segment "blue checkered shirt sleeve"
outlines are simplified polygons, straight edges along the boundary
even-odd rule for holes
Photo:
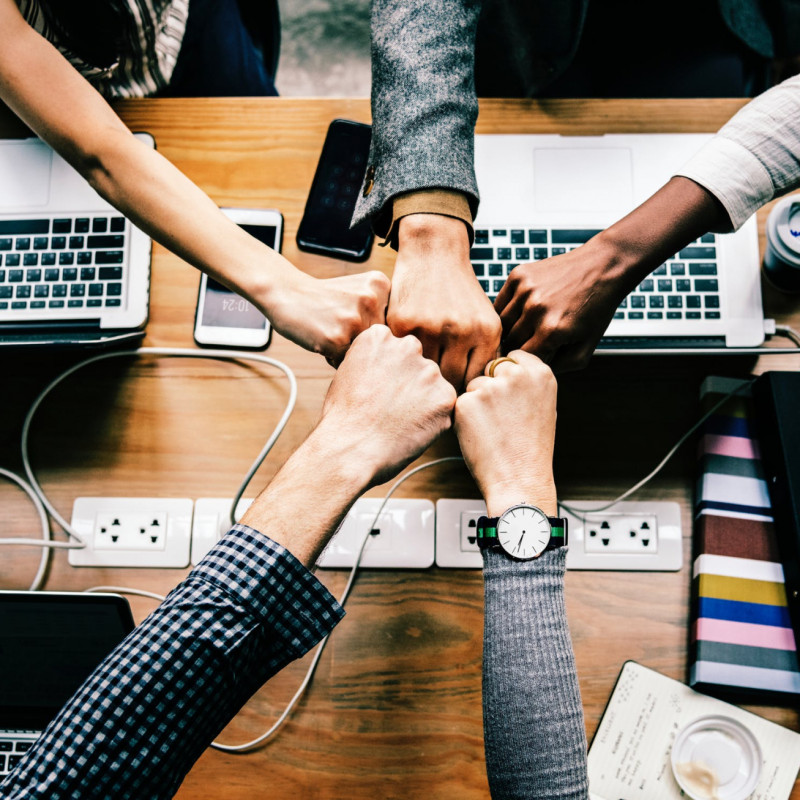
[[[172,798],[189,769],[223,727],[263,683],[291,661],[303,655],[334,627],[345,612],[313,575],[283,547],[246,526],[236,525],[149,617],[111,653],[61,711],[19,765],[0,786],[0,796],[6,800],[37,798],[52,800],[103,798]]]

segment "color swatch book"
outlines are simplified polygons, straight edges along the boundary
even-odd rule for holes
[[[695,503],[694,546],[689,684],[705,693],[729,696],[743,702],[787,702],[800,695],[800,675],[795,638],[788,612],[783,571],[776,545],[768,489],[762,470],[753,406],[749,387],[731,397],[705,421],[698,449],[699,469]],[[745,381],[710,376],[701,387],[701,403],[705,412]]]
[[[754,741],[756,757],[747,764],[733,764],[740,755],[736,741],[724,735],[712,750],[706,750],[707,768],[714,771],[717,789],[714,793],[692,792],[699,797],[733,797],[735,785],[745,771],[752,787],[750,800],[786,800],[791,794],[800,766],[800,734],[721,700],[697,692],[682,683],[633,661],[627,661],[622,669],[591,744],[588,755],[589,800],[680,800],[685,797],[676,776],[687,782],[686,737],[697,726],[707,725],[704,736],[714,738],[713,726],[721,724],[732,730],[741,730]],[[689,751],[689,759],[700,761],[702,753]],[[738,766],[737,774],[731,774],[731,766]]]

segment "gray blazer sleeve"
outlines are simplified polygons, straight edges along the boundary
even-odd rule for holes
[[[362,190],[352,224],[371,218],[378,231],[384,214],[391,212],[390,200],[397,194],[425,188],[442,188],[462,191],[467,195],[473,214],[477,211],[478,194],[474,171],[474,129],[478,108],[474,85],[474,57],[476,26],[481,4],[479,0],[371,0],[372,50],[372,90],[371,101],[373,125],[369,165],[374,168],[374,185],[367,197]]]

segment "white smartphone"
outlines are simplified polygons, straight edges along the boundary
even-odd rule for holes
[[[247,300],[203,273],[200,282],[194,328],[194,338],[197,344],[204,346],[243,349],[265,349],[270,342],[271,327],[269,322],[260,311]],[[222,212],[246,231],[271,248],[280,253],[283,229],[283,217],[279,211],[272,209],[221,208]]]

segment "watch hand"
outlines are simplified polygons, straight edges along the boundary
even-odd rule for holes
[[[520,537],[519,542],[516,549],[519,549],[521,546],[525,535],[525,531],[523,531],[521,536]]]

